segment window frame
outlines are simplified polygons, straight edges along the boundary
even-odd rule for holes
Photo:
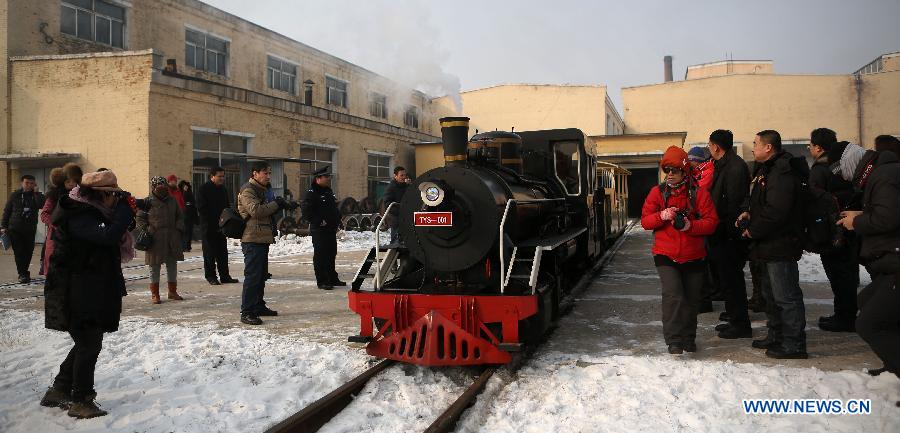
[[[574,143],[576,147],[575,154],[580,154],[580,148],[578,140],[559,140],[551,143],[551,148],[553,156],[553,174],[563,187],[567,196],[580,196],[582,191],[581,172],[582,161],[580,159],[577,163],[576,177],[578,184],[578,189],[574,194],[570,192],[565,180],[560,178],[557,169],[558,165],[556,147],[562,143]]]
[[[377,118],[383,119],[387,119],[388,115],[387,102],[387,97],[383,94],[378,92],[370,91],[369,106],[369,112],[370,116]],[[381,113],[380,116],[377,112],[376,107],[379,107],[380,103]]]
[[[296,96],[299,88],[300,78],[300,66],[298,63],[276,55],[275,54],[267,53],[266,64],[266,73],[265,75],[266,85],[269,89],[281,91]],[[279,85],[283,84],[284,76],[293,77],[293,82],[290,91],[279,86],[273,86],[275,73],[279,74]],[[271,59],[279,62],[281,69],[276,70],[269,63]],[[285,66],[293,67],[294,71],[293,75],[284,70]],[[270,70],[272,73],[272,78],[270,81]]]
[[[92,42],[101,45],[124,50],[127,45],[127,19],[128,7],[119,3],[107,0],[91,0],[91,9],[87,9],[82,6],[78,5],[66,0],[60,0],[60,33],[65,35]],[[83,37],[78,34],[79,24],[78,15],[83,12],[89,16],[90,26],[90,33],[89,37]],[[64,30],[63,13],[63,8],[71,9],[75,14],[74,33],[70,33]],[[97,23],[97,19],[104,19],[109,22],[108,31],[108,42],[102,42],[98,40]],[[97,3],[101,3],[110,7],[121,9],[122,19],[107,14],[98,10]],[[121,26],[121,47],[113,44],[114,38],[115,22]]]
[[[403,121],[405,126],[415,129],[419,129],[419,107],[412,105],[407,105],[404,111],[404,117]]]
[[[326,105],[330,105],[347,109],[349,109],[349,81],[346,81],[327,74],[325,76],[325,99]],[[343,96],[342,101],[343,104],[336,104],[332,102],[331,97],[331,92],[333,88],[337,91],[342,91],[330,86],[329,80],[335,81],[344,84]]]
[[[230,59],[230,55],[231,39],[202,29],[191,25],[185,24],[184,28],[185,58],[185,65],[194,69],[217,75],[224,77],[229,77],[230,71],[229,65]],[[223,59],[223,70],[221,74],[216,67],[216,70],[211,70],[208,61],[210,52],[216,54],[216,66],[218,66],[218,55],[222,55]],[[198,45],[198,43],[189,40],[188,36],[188,32],[192,32],[200,35],[203,39],[203,46]],[[214,39],[224,45],[224,52],[209,47],[209,38]],[[194,60],[192,65],[187,59],[187,51],[188,45],[194,49],[193,56]],[[203,52],[202,58],[203,62],[202,67],[198,67],[196,63],[198,49]]]
[[[391,153],[371,150],[366,150],[366,185],[367,187],[366,196],[371,197],[376,200],[380,197],[375,196],[375,192],[371,187],[373,182],[382,182],[389,183],[392,178],[395,165],[395,159],[396,155]],[[387,176],[378,176],[378,168],[387,168]],[[376,176],[369,176],[369,168],[375,167],[376,171]],[[376,157],[376,164],[372,166],[369,162],[369,157]],[[380,164],[378,160],[380,158],[387,158],[387,165]]]
[[[298,142],[299,146],[298,150],[305,148],[313,149],[315,151],[328,151],[332,152],[331,161],[317,159],[313,159],[314,163],[329,163],[331,168],[332,185],[331,188],[335,195],[338,196],[337,181],[340,174],[337,166],[339,147],[336,146],[299,140]],[[301,184],[299,186],[299,192],[297,196],[297,200],[303,200],[311,182],[311,173],[305,174],[301,171],[298,175],[301,180]],[[310,178],[308,182],[304,185],[302,181],[303,178]]]

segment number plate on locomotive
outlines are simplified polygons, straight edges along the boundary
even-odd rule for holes
[[[452,212],[414,212],[414,226],[439,226],[448,227],[452,226]]]

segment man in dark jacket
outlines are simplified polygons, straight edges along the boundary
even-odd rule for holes
[[[117,331],[122,308],[122,298],[125,294],[125,282],[121,267],[124,252],[133,257],[134,252],[124,236],[135,214],[119,190],[116,177],[111,171],[84,173],[80,185],[69,195],[62,196],[52,215],[55,247],[44,288],[45,326],[50,329],[68,332],[75,344],[59,368],[59,373],[40,402],[42,406],[69,408],[68,415],[77,418],[89,418],[106,415],[95,403],[94,372],[102,345],[103,333]]]
[[[751,240],[750,258],[765,263],[767,277],[761,281],[762,291],[767,303],[768,333],[765,339],[753,341],[753,347],[766,349],[766,356],[779,359],[806,359],[805,308],[799,281],[798,261],[802,253],[800,238],[802,227],[800,203],[800,179],[809,173],[796,173],[798,164],[791,164],[792,155],[782,150],[780,133],[773,130],[764,130],[755,135],[753,151],[754,159],[762,165],[751,183],[752,188],[749,204],[749,211],[740,215],[738,225],[749,219],[749,225],[741,234]],[[802,167],[808,167],[803,161]]]
[[[819,329],[835,332],[853,332],[857,311],[857,291],[859,284],[859,266],[856,254],[855,236],[851,232],[847,232],[845,245],[820,254],[820,258],[834,294],[834,315],[820,317],[818,323]],[[827,128],[819,128],[811,132],[809,151],[814,160],[809,177],[809,186],[827,191],[834,196],[842,210],[856,210],[851,203],[854,192],[853,185],[831,171],[829,161],[829,151],[838,144],[835,132]]]
[[[0,233],[8,235],[13,248],[18,275],[18,282],[23,283],[30,283],[30,273],[29,269],[35,246],[35,238],[38,219],[38,215],[44,204],[44,194],[35,191],[36,184],[35,179],[32,175],[25,175],[21,177],[22,186],[11,194],[6,204],[0,225]]]
[[[391,203],[398,203],[391,210],[389,218],[391,219],[390,240],[392,244],[398,241],[399,235],[399,230],[397,226],[399,211],[399,203],[405,193],[409,184],[409,180],[406,169],[400,165],[394,168],[394,174],[393,178],[386,189],[384,196],[384,204],[385,210],[389,207]]]
[[[844,180],[852,180],[855,186],[863,188],[863,211],[844,211],[839,223],[849,230],[855,231],[861,238],[860,260],[864,263],[872,277],[872,282],[859,293],[860,312],[855,325],[858,333],[885,364],[883,368],[870,371],[874,376],[884,371],[889,371],[900,377],[900,323],[897,318],[900,310],[900,217],[900,160],[891,152],[881,152],[867,151],[850,143],[841,153],[837,165]],[[830,159],[838,158],[836,151]]]
[[[713,235],[708,238],[710,249],[708,257],[719,279],[719,283],[724,293],[728,323],[717,326],[718,336],[725,339],[752,338],[752,333],[748,312],[747,297],[744,270],[746,259],[746,244],[733,224],[746,209],[743,207],[749,190],[750,179],[748,166],[733,152],[733,136],[730,130],[716,130],[710,136],[708,145],[714,161],[714,172],[711,190],[711,196],[721,222]]]
[[[212,285],[218,285],[222,283],[235,283],[240,282],[229,275],[226,239],[219,229],[218,220],[223,210],[231,205],[227,190],[224,186],[225,178],[225,170],[220,167],[215,167],[210,170],[210,180],[201,186],[196,197],[196,203],[201,229],[205,279]],[[220,278],[217,278],[216,267]]]
[[[336,198],[331,188],[331,174],[327,166],[313,172],[314,179],[301,205],[302,215],[310,224],[310,232],[314,248],[314,254],[313,258],[315,275],[319,289],[330,290],[335,286],[346,286],[346,282],[340,281],[335,270],[335,260],[337,252],[336,234],[341,222],[340,212],[337,206]]]

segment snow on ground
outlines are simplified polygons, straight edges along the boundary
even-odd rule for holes
[[[58,431],[101,432],[171,431],[184,432],[248,432],[261,431],[329,392],[365,369],[370,358],[362,351],[339,344],[313,343],[299,337],[274,336],[261,331],[240,328],[220,329],[212,325],[188,327],[157,323],[139,318],[124,318],[117,333],[106,334],[95,377],[99,403],[110,415],[90,420],[74,420],[59,409],[39,407],[39,400],[57,372],[72,343],[67,334],[43,329],[43,314],[3,309],[0,332],[0,432],[54,432]]]
[[[276,257],[303,254],[309,254],[313,253],[312,237],[308,236],[300,236],[293,234],[289,234],[277,237],[275,243],[270,246],[269,257]],[[365,251],[370,249],[374,244],[374,232],[339,231],[337,234],[337,249],[340,252],[353,251]],[[240,241],[235,239],[229,239],[228,248],[231,260],[242,258],[242,254]],[[381,243],[385,244],[389,242],[390,237],[388,233],[381,233]]]
[[[825,372],[812,368],[772,367],[669,356],[616,356],[578,357],[551,352],[542,354],[519,371],[518,378],[500,389],[493,401],[476,403],[458,431],[521,432],[607,432],[640,431],[649,432],[694,431],[749,432],[764,431],[848,431],[900,432],[900,409],[894,406],[900,398],[900,381],[893,375],[883,375],[874,378],[857,371]],[[745,415],[741,400],[750,398],[773,399],[871,399],[873,412],[869,415]],[[499,379],[492,378],[489,387],[499,388]]]
[[[798,263],[801,282],[821,282],[828,283],[828,279],[826,275],[819,255],[811,253],[805,252]],[[863,287],[871,282],[871,278],[864,266],[860,265],[860,285]]]

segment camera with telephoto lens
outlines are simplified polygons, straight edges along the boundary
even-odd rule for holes
[[[679,210],[675,212],[673,220],[673,227],[678,230],[682,230],[685,226],[688,218],[688,212],[685,210]]]
[[[742,219],[737,222],[737,227],[740,232],[742,232],[749,229],[750,227],[750,220],[748,219]]]

